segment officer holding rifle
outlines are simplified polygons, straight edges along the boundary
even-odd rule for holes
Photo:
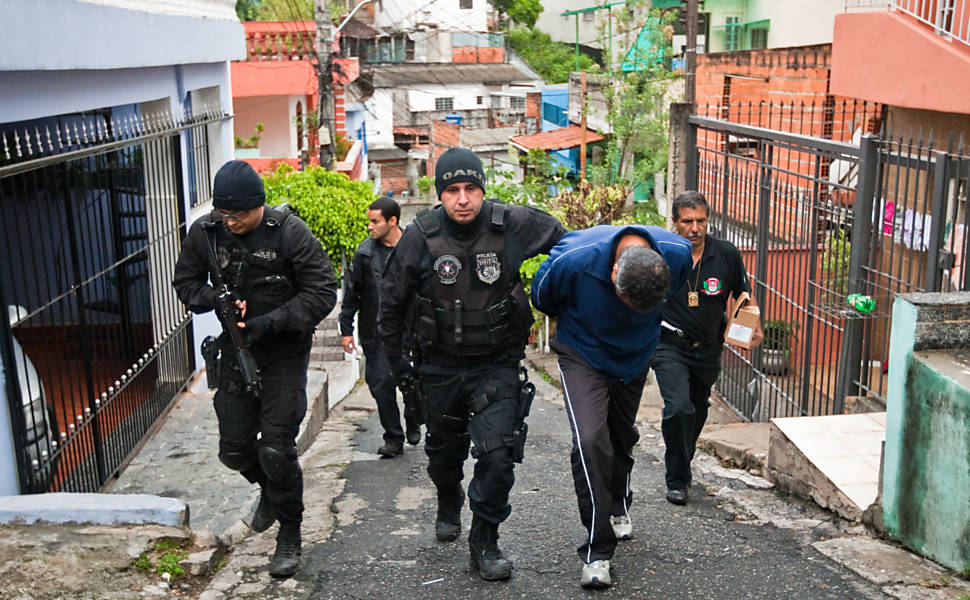
[[[263,532],[278,520],[280,524],[270,574],[275,577],[290,577],[299,569],[301,549],[300,529],[304,507],[302,470],[298,462],[295,440],[307,407],[307,370],[314,327],[335,307],[337,282],[331,262],[304,222],[291,211],[266,206],[263,181],[245,161],[229,161],[215,175],[212,199],[214,210],[192,224],[175,267],[173,283],[179,299],[197,314],[216,309],[224,334],[203,344],[210,384],[219,387],[213,401],[219,424],[219,460],[261,488],[261,498],[250,527]]]

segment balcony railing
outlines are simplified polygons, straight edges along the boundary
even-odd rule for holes
[[[932,28],[934,32],[946,39],[958,42],[970,47],[970,1],[966,0],[844,0],[845,11],[861,9],[883,9],[896,11],[907,14]]]
[[[316,57],[315,44],[315,25],[313,21],[289,21],[285,22],[243,22],[246,36],[247,61],[274,61],[311,60]]]

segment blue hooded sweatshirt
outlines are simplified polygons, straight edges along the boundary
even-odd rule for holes
[[[614,248],[621,237],[629,233],[641,234],[667,263],[672,277],[666,298],[670,298],[683,284],[692,267],[691,244],[685,238],[659,227],[639,225],[621,226],[601,225],[584,230],[570,232],[561,239],[537,271],[531,287],[531,297],[534,306],[550,316],[557,317],[556,339],[576,351],[595,369],[603,373],[612,382],[618,381],[628,382],[642,373],[651,359],[659,339],[661,315],[659,307],[647,312],[638,312],[627,306],[617,295],[611,277],[614,261]]]

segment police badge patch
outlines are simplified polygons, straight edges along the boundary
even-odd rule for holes
[[[458,258],[452,255],[443,255],[436,259],[432,267],[437,273],[442,284],[450,285],[455,283],[462,266]]]
[[[486,284],[491,284],[497,281],[501,275],[501,263],[496,252],[487,252],[476,255],[476,272],[479,279]]]

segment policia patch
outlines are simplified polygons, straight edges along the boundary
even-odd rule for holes
[[[442,255],[434,263],[433,268],[438,275],[442,284],[449,285],[454,284],[462,267],[461,263],[458,258],[452,255]]]
[[[501,262],[496,252],[486,252],[476,255],[476,273],[479,279],[484,283],[489,285],[497,281],[501,275]]]

